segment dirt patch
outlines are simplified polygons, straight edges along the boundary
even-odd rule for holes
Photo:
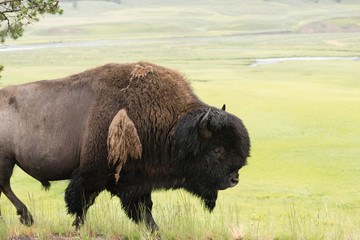
[[[329,40],[325,41],[327,44],[340,47],[346,47],[347,45],[347,44],[334,40]]]
[[[46,239],[53,240],[81,240],[85,238],[80,235],[75,233],[71,233],[64,235],[54,234],[46,237]],[[43,239],[36,236],[22,235],[23,236],[18,236],[8,237],[7,240],[34,240]],[[87,236],[87,238],[95,240],[106,240],[108,239],[103,236],[95,234],[91,234],[93,235]],[[115,238],[120,240],[123,238]]]
[[[78,35],[83,34],[83,30],[79,29],[73,29],[59,28],[55,28],[50,30],[50,34],[55,35]]]
[[[356,24],[348,24],[341,26],[328,22],[316,22],[318,23],[313,23],[307,24],[301,27],[297,32],[299,33],[303,33],[307,34],[312,33],[328,33],[347,32],[360,32],[360,27]]]

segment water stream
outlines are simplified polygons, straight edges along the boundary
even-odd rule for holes
[[[0,45],[0,52],[18,51],[40,49],[49,48],[72,47],[77,47],[94,46],[111,44],[116,43],[122,43],[138,41],[154,41],[160,39],[138,39],[134,40],[134,39],[129,40],[125,39],[120,40],[111,40],[89,41],[85,41],[63,42],[56,42],[36,44],[12,45]],[[273,64],[280,63],[286,61],[313,61],[336,60],[345,60],[360,61],[360,57],[286,57],[284,58],[272,58],[256,59],[254,63],[250,64],[249,67],[256,67],[260,65],[267,64]],[[176,39],[186,39],[183,37],[173,37],[175,38],[170,38],[171,40]],[[205,38],[209,38],[203,36],[195,37],[200,39]]]
[[[286,61],[315,61],[334,60],[347,60],[360,61],[360,57],[289,57],[285,58],[272,58],[256,59],[255,62],[250,65],[250,67],[256,67],[263,64],[273,64],[280,63]]]

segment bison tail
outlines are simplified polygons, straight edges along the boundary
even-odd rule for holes
[[[41,181],[41,183],[43,187],[44,190],[47,191],[50,189],[51,185],[49,181]]]

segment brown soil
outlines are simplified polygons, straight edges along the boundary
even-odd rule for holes
[[[52,236],[47,236],[47,239],[52,240],[80,240],[83,238],[79,235],[74,233],[70,234],[66,234],[66,236],[63,235],[59,236],[58,234],[50,235]],[[26,235],[21,235],[23,236],[18,236],[8,237],[7,240],[36,240],[40,239],[39,237]],[[92,235],[91,234],[90,239],[99,240],[106,240],[106,238],[102,236],[98,235]],[[120,240],[123,238],[117,238]]]

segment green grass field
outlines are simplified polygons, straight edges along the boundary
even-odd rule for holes
[[[70,3],[62,3],[65,15],[58,17],[48,16],[26,29],[24,37],[16,41],[10,41],[6,44],[27,44],[57,42],[112,40],[108,43],[86,46],[50,48],[31,50],[0,52],[0,64],[5,66],[0,87],[44,79],[59,78],[110,62],[150,61],[179,70],[190,82],[196,94],[206,103],[219,107],[226,103],[228,111],[235,114],[243,120],[250,133],[252,148],[249,165],[240,170],[240,184],[234,188],[220,192],[217,206],[212,214],[206,212],[198,199],[183,191],[157,192],[153,194],[154,217],[161,229],[162,239],[360,239],[360,60],[291,61],[249,67],[250,64],[261,58],[316,56],[360,57],[360,32],[346,32],[349,26],[360,26],[360,4],[356,1],[344,0],[340,2],[321,0],[317,3],[305,0],[189,1],[122,1],[121,5],[105,2],[79,2],[77,9],[73,9]],[[11,181],[14,191],[27,206],[36,220],[31,228],[20,225],[15,209],[6,197],[2,196],[0,203],[3,220],[0,224],[0,239],[15,236],[29,236],[39,239],[58,237],[74,239],[118,238],[131,239],[147,239],[156,238],[142,225],[138,226],[129,220],[122,211],[119,200],[103,192],[90,210],[84,228],[76,234],[71,224],[73,219],[66,212],[63,193],[68,181],[53,182],[49,192],[42,191],[40,184],[16,167]],[[300,29],[312,29],[312,23],[320,33],[299,34]],[[318,23],[330,27],[325,34]]]

